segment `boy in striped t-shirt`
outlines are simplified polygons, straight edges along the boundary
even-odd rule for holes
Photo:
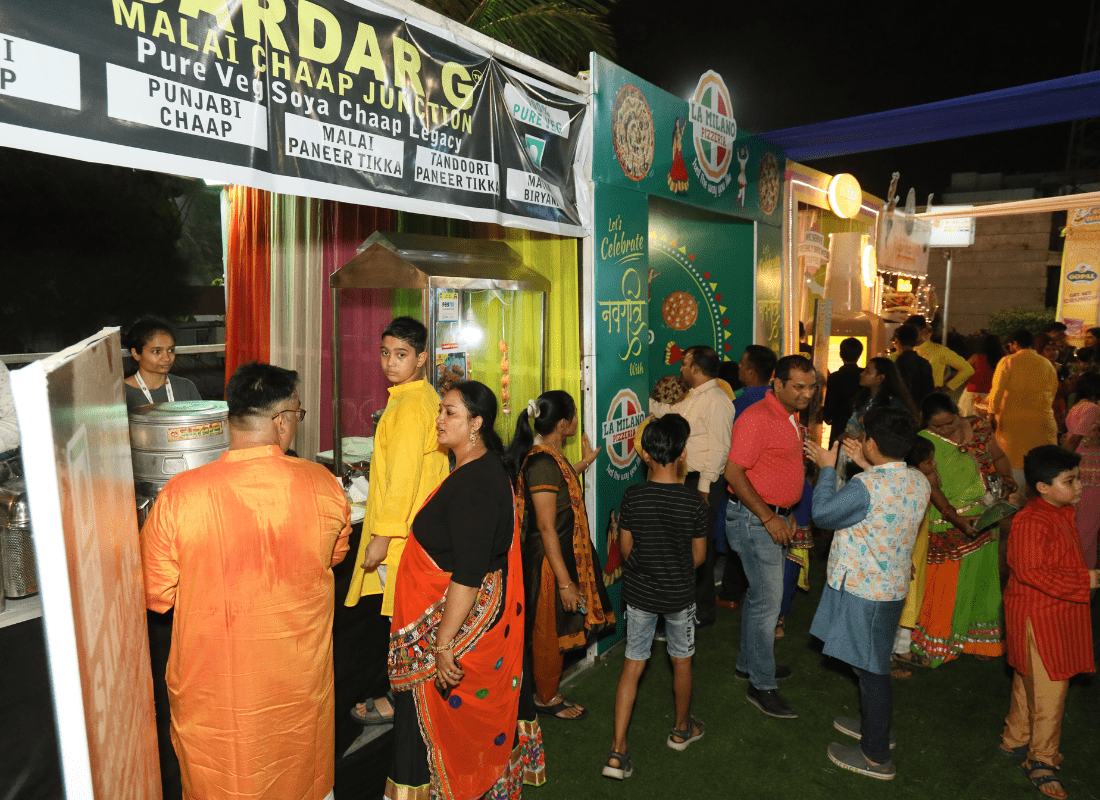
[[[691,429],[685,418],[675,413],[650,421],[642,434],[640,455],[650,471],[647,482],[627,489],[619,513],[619,544],[624,563],[623,599],[626,604],[627,639],[626,658],[616,692],[614,738],[602,775],[622,780],[632,774],[632,764],[625,740],[640,678],[650,654],[659,615],[665,617],[668,653],[673,665],[676,721],[666,742],[671,749],[682,750],[704,735],[705,723],[689,715],[692,680],[691,658],[694,653],[695,607],[695,568],[705,560],[709,527],[709,512],[696,491],[686,488],[681,482],[686,463],[685,446]]]

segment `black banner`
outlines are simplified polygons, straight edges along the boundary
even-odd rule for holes
[[[585,100],[509,69],[473,45],[379,5],[332,0],[39,0],[6,3],[0,18],[0,145],[95,161],[239,183],[275,191],[511,225],[577,236],[588,226],[581,171],[587,148]]]

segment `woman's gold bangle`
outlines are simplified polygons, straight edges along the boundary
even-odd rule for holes
[[[438,653],[453,649],[457,637],[453,637],[446,645],[441,646],[437,645],[433,645],[432,648],[433,652]]]

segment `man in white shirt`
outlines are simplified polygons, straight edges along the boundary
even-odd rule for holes
[[[678,413],[688,421],[691,430],[686,448],[688,473],[684,485],[697,491],[710,510],[710,521],[712,529],[717,515],[718,507],[725,498],[727,487],[723,473],[728,456],[734,415],[733,403],[716,382],[720,365],[720,358],[714,349],[703,345],[695,345],[685,350],[681,364],[681,376],[690,388],[687,396],[677,404],[670,405],[650,400],[650,411],[657,417],[670,413]],[[697,624],[704,627],[716,621],[714,570],[717,553],[714,539],[712,535],[708,539],[708,557],[697,570],[696,597]]]

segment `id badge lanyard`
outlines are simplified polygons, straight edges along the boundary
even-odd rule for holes
[[[145,397],[150,404],[154,403],[151,392],[142,377],[139,370],[135,375],[136,380]],[[166,375],[165,385],[168,402],[174,402],[174,395],[170,380]]]

